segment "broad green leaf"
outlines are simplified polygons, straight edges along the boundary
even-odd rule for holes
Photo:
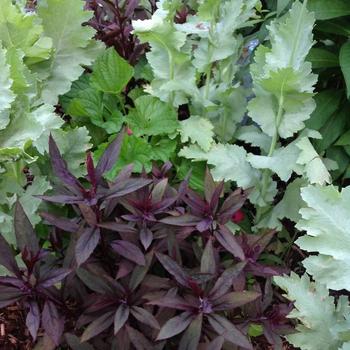
[[[343,45],[340,50],[339,57],[340,65],[343,73],[347,88],[347,94],[348,100],[350,97],[350,42],[348,41],[347,43],[343,44]],[[350,9],[350,4],[349,6],[349,11]]]
[[[38,14],[41,19],[44,30],[44,34],[52,39],[54,51],[50,59],[46,64],[34,65],[33,67],[40,75],[44,80],[42,94],[42,100],[47,103],[52,104],[56,104],[59,95],[66,93],[70,88],[72,82],[80,77],[84,70],[83,65],[90,65],[96,57],[99,45],[91,41],[94,34],[93,29],[87,26],[82,26],[82,23],[87,22],[93,14],[83,9],[84,4],[80,1],[62,0],[44,0],[39,2],[38,10]]]
[[[323,68],[338,67],[339,65],[339,60],[337,55],[328,50],[319,48],[312,48],[309,53],[307,57],[307,60],[311,62],[313,70],[314,69]]]
[[[180,122],[180,127],[181,141],[184,143],[189,142],[196,143],[205,151],[209,151],[214,141],[213,139],[214,135],[213,131],[214,127],[210,121],[206,119],[199,116],[191,116],[190,118]]]
[[[333,0],[331,3],[327,1],[323,0],[308,0],[308,9],[314,12],[317,20],[324,20],[344,16],[350,15],[350,3],[346,0]]]
[[[345,18],[337,18],[332,20],[326,21],[319,21],[316,25],[315,29],[318,31],[340,35],[347,37],[349,37],[350,35],[350,25],[349,21]]]
[[[325,90],[320,92],[315,96],[316,108],[312,114],[310,119],[305,122],[307,128],[316,130],[320,130],[321,128],[338,108],[342,97],[344,92],[337,90]]]
[[[130,80],[132,78],[134,71],[132,67],[128,62],[121,57],[119,55],[113,47],[111,47],[104,51],[102,55],[97,58],[95,63],[93,67],[93,72],[90,79],[92,87],[106,93],[116,94],[120,93]]]
[[[179,126],[175,109],[171,106],[155,97],[149,95],[145,95],[135,99],[135,109],[130,112],[127,117],[126,120],[133,132],[136,136],[149,135],[147,136],[155,135],[174,134]]]
[[[10,120],[10,109],[11,105],[15,98],[15,95],[11,89],[13,81],[10,77],[10,67],[6,61],[6,49],[2,48],[0,42],[0,130],[5,128],[8,124]]]
[[[304,350],[338,350],[342,343],[341,338],[341,334],[337,334],[336,330],[334,329],[337,324],[348,326],[349,311],[340,309],[339,304],[336,310],[334,297],[330,296],[327,288],[323,285],[319,283],[311,282],[309,277],[305,274],[301,278],[292,271],[291,276],[278,277],[274,277],[274,280],[280,288],[284,290],[288,299],[294,302],[294,309],[288,316],[299,321],[296,330],[298,332],[287,335],[287,340],[295,346]],[[345,297],[341,297],[342,303],[348,303]]]
[[[348,278],[350,271],[350,257],[349,253],[350,245],[350,230],[349,223],[350,201],[350,187],[346,187],[340,193],[335,187],[331,186],[324,187],[318,186],[310,186],[302,190],[302,197],[308,206],[300,211],[302,218],[297,225],[297,228],[308,233],[307,235],[300,237],[296,242],[302,249],[311,252],[318,252],[320,255],[313,255],[305,259],[303,263],[309,273],[313,275],[316,280],[327,285],[328,288],[338,290],[345,289],[350,290],[350,282]]]
[[[350,130],[349,130],[343,134],[338,140],[335,144],[337,146],[346,146],[350,145]]]
[[[278,16],[286,9],[289,4],[290,4],[291,0],[277,0],[277,14]]]
[[[152,158],[155,160],[161,160],[162,162],[166,162],[170,160],[174,156],[176,155],[177,142],[174,140],[168,138],[162,137],[162,138],[158,140],[154,138],[153,137],[150,143],[152,147]]]
[[[260,148],[268,154],[269,150],[271,143],[272,139],[261,131],[258,127],[254,125],[249,125],[251,126],[243,126],[238,129],[234,135],[234,137],[251,145]]]
[[[310,184],[319,184],[324,185],[331,182],[331,177],[322,159],[316,151],[310,141],[308,137],[303,137],[295,144],[301,151],[296,163],[303,166],[303,172],[308,179]]]

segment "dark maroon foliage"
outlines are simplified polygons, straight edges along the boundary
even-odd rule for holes
[[[139,59],[144,53],[146,46],[145,44],[140,44],[139,40],[133,35],[131,33],[133,29],[131,23],[132,20],[137,19],[144,19],[151,14],[147,13],[145,9],[139,8],[139,0],[128,0],[124,1],[114,0],[86,0],[86,9],[94,11],[94,17],[87,23],[97,31],[96,38],[102,41],[108,46],[113,46],[122,57],[129,61],[130,64],[136,64]],[[155,6],[153,1],[150,1],[151,10]]]
[[[55,232],[49,250],[43,250],[35,233],[20,204],[16,205],[15,228],[17,243],[25,268],[18,266],[13,251],[0,235],[0,262],[9,272],[9,276],[0,278],[0,308],[17,303],[27,314],[26,324],[34,341],[43,331],[54,346],[67,345],[74,350],[87,349],[194,349],[254,349],[248,332],[251,323],[262,325],[266,340],[273,345],[281,345],[280,335],[289,328],[285,317],[290,308],[283,304],[272,304],[272,289],[268,289],[270,276],[281,273],[280,267],[264,265],[258,258],[274,236],[273,232],[257,235],[241,233],[234,236],[229,227],[233,217],[242,209],[248,193],[239,189],[226,194],[223,183],[215,183],[207,170],[204,197],[188,188],[188,179],[173,187],[171,175],[172,166],[169,162],[159,167],[155,165],[150,174],[133,175],[131,165],[124,168],[112,182],[107,182],[102,175],[111,169],[118,158],[124,131],[110,144],[95,167],[91,154],[87,154],[86,162],[87,178],[78,180],[70,171],[51,136],[49,150],[53,171],[62,184],[57,185],[52,195],[40,197],[47,201],[66,205],[70,215],[61,218],[48,213],[40,214]]]

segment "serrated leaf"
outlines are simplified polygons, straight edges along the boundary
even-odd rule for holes
[[[140,136],[146,135],[150,136],[154,135],[175,134],[179,124],[177,118],[177,114],[174,108],[166,103],[161,101],[157,98],[149,95],[145,95],[135,99],[135,109],[130,112],[127,117],[126,120],[135,135]]]
[[[132,77],[134,72],[132,66],[117,53],[113,46],[104,51],[101,56],[98,57],[93,67],[93,72],[91,75],[90,79],[92,87],[98,90],[106,93],[117,94],[124,88]]]
[[[189,141],[193,143],[197,143],[205,152],[209,151],[214,141],[213,139],[214,135],[213,131],[214,127],[210,121],[206,119],[199,116],[192,116],[185,120],[180,122],[180,127],[181,141],[184,143]]]
[[[318,256],[311,256],[304,260],[304,264],[308,272],[314,276],[316,280],[327,285],[328,288],[338,290],[345,289],[350,290],[350,283],[347,277],[350,271],[350,257],[349,253],[350,245],[349,227],[350,193],[350,187],[344,188],[340,193],[335,187],[331,186],[324,187],[318,186],[310,186],[302,190],[302,197],[309,207],[300,210],[302,218],[297,225],[298,229],[307,231],[307,235],[300,237],[296,242],[302,249],[311,252],[319,252]]]

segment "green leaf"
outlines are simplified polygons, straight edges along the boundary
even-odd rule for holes
[[[39,2],[38,9],[38,14],[41,19],[44,30],[44,34],[52,39],[54,51],[50,59],[46,64],[34,65],[33,69],[39,73],[45,80],[43,84],[42,93],[42,100],[47,103],[56,105],[58,96],[69,91],[72,82],[80,77],[84,70],[83,65],[89,66],[96,57],[99,45],[91,40],[94,34],[93,29],[88,26],[82,26],[82,23],[87,22],[91,17],[91,13],[83,9],[84,4],[80,1],[62,0],[44,0]]]
[[[347,88],[347,94],[348,100],[350,97],[350,42],[346,42],[348,43],[343,44],[340,50],[339,59],[341,68],[343,73]],[[349,4],[349,8],[350,10],[350,6]]]
[[[312,69],[325,68],[338,67],[339,65],[339,60],[337,55],[328,50],[319,48],[312,48],[309,53],[306,59],[312,63]]]
[[[135,135],[138,136],[149,135],[147,136],[155,135],[174,134],[176,131],[179,125],[176,111],[168,104],[155,97],[149,95],[145,95],[135,99],[135,106],[136,108],[129,113],[126,120]]]
[[[214,135],[213,128],[214,130],[212,123],[208,120],[199,116],[191,116],[190,118],[180,122],[181,128],[180,127],[181,141],[184,143],[190,141],[193,143],[197,143],[204,151],[209,151],[214,141],[213,139]]]
[[[348,326],[345,318],[349,319],[349,311],[345,309],[348,306],[343,306],[344,310],[340,306],[348,304],[347,298],[341,297],[337,310],[335,307],[335,302],[334,297],[330,296],[326,287],[319,283],[311,282],[309,277],[306,274],[301,277],[292,272],[290,277],[274,277],[274,280],[280,288],[287,292],[286,297],[290,300],[294,302],[294,309],[288,316],[299,321],[295,332],[286,336],[287,340],[296,347],[305,350],[338,350],[342,343],[341,338],[341,334],[337,334],[336,326]]]
[[[350,15],[350,3],[346,0],[334,0],[330,3],[324,0],[308,0],[308,9],[314,12],[317,20],[324,20],[344,16]]]
[[[289,4],[290,4],[291,0],[277,0],[277,14],[278,16],[286,9]]]
[[[350,35],[350,25],[349,21],[345,18],[337,18],[332,20],[326,21],[321,21],[316,24],[316,30],[322,32],[335,34],[340,35],[347,37],[349,37]]]
[[[344,92],[337,90],[325,90],[320,92],[315,96],[316,108],[312,114],[310,119],[306,121],[306,127],[310,129],[316,130],[320,130],[321,128],[338,108],[342,97]]]
[[[133,67],[117,53],[113,46],[104,51],[103,54],[98,57],[93,67],[93,72],[90,79],[92,86],[97,89],[103,92],[107,93],[116,94],[120,93],[130,80],[134,73]]]
[[[337,146],[345,146],[350,145],[350,130],[349,130],[343,134],[338,140],[335,144]]]
[[[150,143],[152,147],[152,158],[155,160],[161,160],[162,162],[166,162],[176,155],[177,142],[174,140],[167,138],[162,137],[159,141],[154,138],[153,137]]]
[[[348,278],[350,271],[350,226],[349,222],[350,200],[350,187],[346,187],[340,193],[335,187],[331,186],[324,187],[318,186],[310,186],[302,190],[302,197],[308,206],[300,211],[302,218],[297,225],[298,229],[307,231],[307,235],[301,237],[295,242],[304,250],[310,252],[318,252],[320,255],[312,255],[305,259],[303,263],[309,273],[313,275],[316,280],[327,285],[328,288],[338,290],[345,289],[350,290],[350,282]]]
[[[2,48],[0,42],[0,130],[5,128],[8,124],[10,120],[10,109],[11,105],[15,98],[15,95],[11,89],[13,81],[10,77],[10,67],[6,61],[6,50]]]
[[[311,184],[319,184],[324,185],[327,183],[331,183],[331,177],[322,159],[316,151],[310,141],[308,137],[302,137],[296,144],[301,151],[296,163],[303,166],[303,171]]]

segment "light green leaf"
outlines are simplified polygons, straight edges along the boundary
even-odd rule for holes
[[[323,68],[338,67],[339,65],[339,60],[337,55],[328,50],[319,48],[312,48],[309,53],[307,57],[307,60],[311,62],[313,70],[314,69]]]
[[[274,281],[286,292],[286,297],[290,300],[294,302],[295,309],[289,315],[290,318],[297,319],[299,322],[296,328],[298,332],[293,334],[287,335],[287,340],[295,346],[304,350],[337,350],[343,344],[339,335],[333,329],[336,324],[347,324],[342,311],[335,308],[334,297],[330,296],[326,287],[319,283],[311,282],[309,278],[306,274],[301,277],[292,272],[290,277],[274,277]],[[345,318],[349,318],[349,312],[346,310]]]
[[[177,144],[176,140],[174,140],[167,138],[162,137],[160,140],[155,140],[155,138],[152,138],[151,142],[152,150],[152,159],[157,160],[161,160],[162,162],[166,162],[170,160],[172,157],[176,155],[175,151],[176,151]]]
[[[323,161],[314,148],[310,141],[307,137],[303,137],[296,144],[301,152],[298,158],[296,163],[304,166],[303,171],[311,184],[319,184],[323,185],[327,183],[331,183],[331,177]]]
[[[308,206],[300,211],[302,218],[297,225],[298,229],[307,231],[307,235],[300,237],[296,242],[302,249],[311,252],[318,252],[319,256],[311,256],[303,261],[308,272],[312,274],[318,281],[326,284],[328,288],[338,290],[345,289],[350,290],[350,282],[348,278],[350,271],[350,225],[349,221],[350,203],[350,187],[344,188],[340,193],[335,187],[331,186],[324,187],[318,186],[310,186],[302,190],[302,197]]]
[[[54,51],[50,59],[45,65],[41,64],[32,66],[40,75],[44,80],[42,94],[42,100],[47,103],[56,105],[58,96],[69,91],[72,81],[77,80],[84,70],[82,65],[90,65],[97,55],[96,46],[100,45],[91,41],[94,34],[93,29],[87,26],[82,26],[82,23],[87,22],[93,14],[83,9],[83,1],[60,0],[44,0],[39,2],[38,10],[38,14],[41,19],[44,30],[44,34],[52,39]]]
[[[219,181],[223,180],[228,181],[235,181],[237,185],[245,189],[253,186],[259,181],[259,172],[252,167],[247,160],[247,153],[244,148],[236,145],[224,144],[217,144],[212,147],[212,149],[208,152],[206,157],[208,164],[213,165],[212,174],[215,180]]]
[[[179,126],[176,110],[171,106],[155,97],[149,95],[145,95],[135,99],[135,109],[130,112],[127,117],[126,120],[136,136],[149,135],[149,136],[154,135],[174,134]]]
[[[277,0],[277,14],[278,16],[284,11],[291,1],[289,0]]]
[[[13,81],[10,77],[10,67],[6,61],[6,49],[2,48],[0,42],[0,130],[5,128],[8,124],[10,120],[10,110],[11,105],[15,98],[15,95],[11,89]]]
[[[102,55],[98,57],[93,67],[93,72],[90,79],[92,87],[103,92],[114,94],[120,93],[127,84],[132,77],[134,72],[133,67],[117,53],[113,46],[104,51]]]
[[[192,116],[185,120],[180,122],[180,127],[181,141],[184,143],[189,141],[193,143],[197,143],[204,151],[209,151],[214,141],[213,139],[214,135],[213,131],[214,127],[210,121],[206,119],[199,116]]]
[[[340,65],[343,73],[347,88],[347,94],[348,100],[350,97],[350,42],[344,43],[340,50],[339,57]],[[349,6],[349,12],[350,10],[350,4]]]
[[[243,126],[238,129],[234,135],[234,137],[251,145],[260,148],[268,154],[269,150],[271,143],[272,139],[261,131],[258,127],[254,125],[249,125],[251,126]]]
[[[317,20],[324,20],[344,16],[350,15],[350,3],[346,0],[335,0],[330,3],[330,2],[323,0],[308,0],[308,9],[314,12]]]

